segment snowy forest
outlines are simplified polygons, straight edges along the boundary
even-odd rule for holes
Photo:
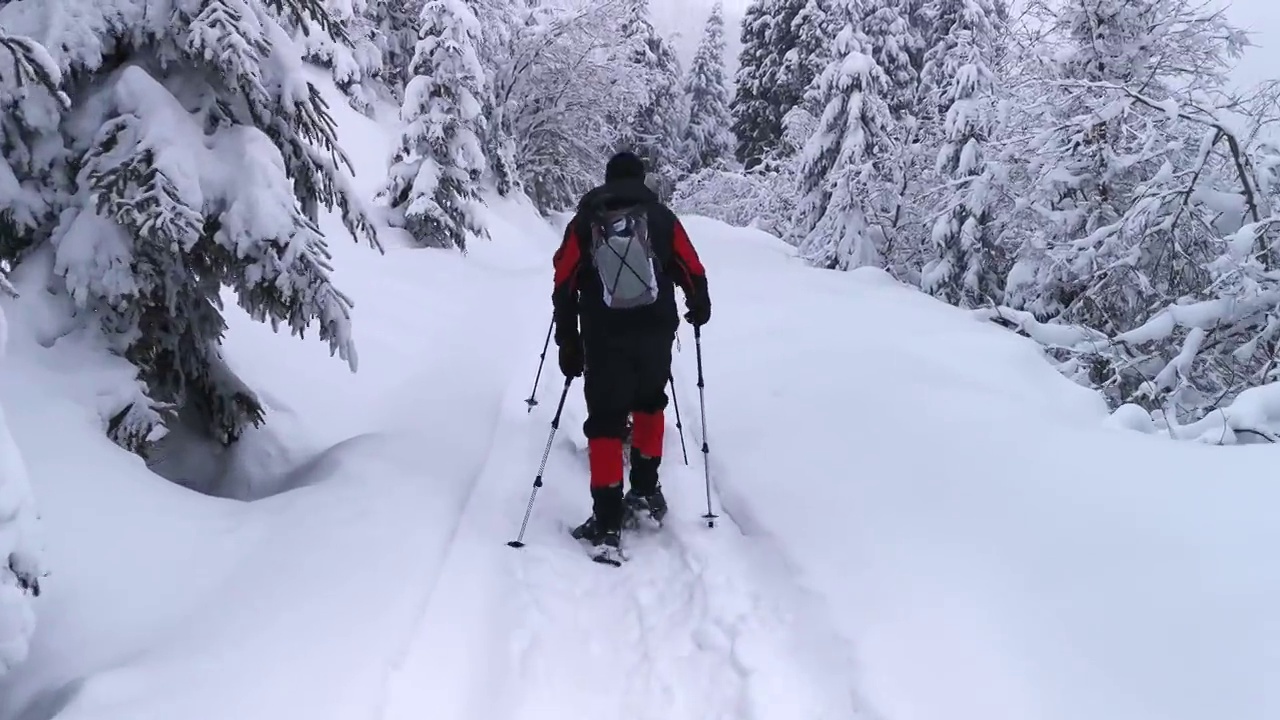
[[[1064,374],[1103,393],[1114,407],[1132,402],[1177,422],[1190,420],[1275,377],[1280,339],[1280,149],[1270,128],[1278,117],[1275,87],[1236,88],[1229,72],[1250,41],[1219,12],[1190,0],[1031,0],[1012,13],[1003,0],[756,0],[739,27],[727,27],[719,4],[710,12],[691,60],[682,63],[644,0],[0,0],[0,289],[13,292],[4,275],[45,273],[75,332],[91,335],[138,369],[136,386],[113,402],[104,430],[114,442],[144,457],[178,420],[225,445],[264,419],[261,404],[221,358],[223,288],[256,320],[315,333],[356,370],[350,299],[332,281],[327,238],[316,223],[322,209],[340,214],[352,239],[378,251],[377,226],[399,227],[423,247],[463,253],[486,238],[484,198],[524,194],[545,214],[571,209],[614,151],[631,149],[646,161],[654,189],[677,210],[762,228],[791,242],[805,261],[838,272],[873,266],[942,300],[1041,341]],[[375,203],[367,203],[349,188],[330,110],[305,75],[307,65],[329,71],[355,110],[369,115],[388,103],[399,108],[400,140]],[[742,40],[735,75],[727,73],[726,34]]]

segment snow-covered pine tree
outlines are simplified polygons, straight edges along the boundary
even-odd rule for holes
[[[885,75],[886,81],[882,96],[889,107],[893,123],[884,130],[892,140],[893,153],[876,158],[884,176],[882,181],[889,185],[880,193],[889,206],[885,210],[886,220],[883,224],[885,265],[899,276],[911,274],[912,259],[918,255],[921,241],[918,197],[921,190],[921,177],[930,163],[923,158],[919,144],[919,72],[923,40],[916,25],[909,22],[907,13],[918,8],[919,0],[884,0],[863,5],[861,23],[872,58]]]
[[[871,44],[860,28],[861,6],[852,2],[842,8],[843,27],[834,43],[834,57],[817,81],[816,96],[824,107],[819,126],[803,150],[801,172],[801,197],[793,230],[802,255],[810,262],[821,267],[841,270],[881,263],[884,235],[878,216],[886,187],[878,160],[893,155],[893,117],[884,96],[889,80],[871,55]]]
[[[480,211],[480,182],[487,165],[483,149],[485,73],[476,51],[480,31],[477,19],[464,0],[425,0],[420,17],[419,40],[410,71],[401,118],[405,125],[390,165],[388,181],[382,192],[393,212],[393,223],[402,226],[421,246],[466,250],[468,235],[488,236]]]
[[[929,128],[942,144],[936,156],[935,174],[941,178],[941,194],[930,234],[934,250],[922,271],[921,288],[949,303],[968,308],[1000,303],[1005,262],[995,229],[999,168],[985,146],[997,126],[996,76],[991,65],[1001,36],[998,16],[988,0],[931,0],[937,31],[926,53],[921,74],[922,105],[928,108],[926,116],[937,121]]]
[[[57,119],[67,100],[60,92],[61,73],[43,47],[28,38],[8,35],[0,28],[0,146],[5,150],[0,156],[0,300],[15,295],[5,276],[5,262],[15,258],[11,253],[33,241],[32,235],[49,222],[49,204],[40,196],[39,189],[21,179],[32,176],[33,148],[26,143],[32,138],[56,130]],[[4,412],[0,407],[0,678],[26,659],[35,624],[33,598],[40,594],[40,579],[45,573],[45,557],[38,540],[35,505],[22,457],[8,429]],[[0,304],[0,375],[5,371],[3,362],[7,346],[7,328],[4,308]]]
[[[719,0],[713,6],[705,26],[703,35],[691,64],[685,87],[689,102],[689,118],[683,135],[685,166],[690,172],[721,165],[732,159],[735,143],[731,129],[732,121],[729,110],[729,91],[725,76],[725,52],[723,6]]]
[[[736,157],[749,171],[765,163],[768,173],[779,169],[801,149],[786,142],[787,124],[805,125],[820,112],[816,106],[801,106],[817,77],[831,58],[831,46],[838,29],[833,12],[837,0],[762,0],[748,8],[741,31],[742,48],[731,111],[734,118],[732,129],[738,140]],[[787,115],[793,112],[802,112],[808,117],[789,121]]]
[[[731,130],[736,138],[735,157],[748,171],[756,167],[777,144],[781,131],[781,117],[776,117],[773,90],[776,69],[769,63],[775,56],[769,43],[772,32],[772,6],[778,0],[754,0],[746,9],[740,31],[741,47],[733,97],[730,104],[730,112],[733,119]]]
[[[683,169],[680,144],[681,102],[681,67],[674,50],[650,21],[650,4],[648,0],[626,0],[626,13],[619,31],[621,39],[632,46],[629,55],[630,72],[635,73],[644,92],[630,118],[617,117],[620,136],[613,150],[631,150],[644,160],[661,198],[669,197]],[[621,109],[625,113],[632,105],[626,102]],[[609,115],[616,116],[618,111],[613,109]]]
[[[280,18],[334,27],[315,0],[178,0],[148,3],[48,3],[43,0],[13,0],[0,7],[0,25],[43,42],[69,83],[72,110],[60,127],[58,142],[41,147],[41,174],[11,165],[20,178],[59,203],[57,225],[34,240],[52,251],[55,274],[88,326],[103,333],[109,345],[138,368],[141,391],[111,410],[106,431],[118,444],[146,455],[177,415],[205,436],[228,444],[263,417],[262,405],[228,368],[219,351],[224,329],[220,291],[225,284],[235,289],[240,306],[257,320],[288,324],[300,336],[315,323],[321,338],[355,370],[356,358],[350,330],[351,300],[332,286],[325,238],[309,216],[319,206],[338,207],[351,234],[377,242],[357,196],[346,184],[339,165],[346,162],[322,97],[300,70],[300,53]],[[110,46],[110,54],[91,50]]]
[[[331,71],[335,84],[344,92],[353,109],[370,116],[378,93],[379,78],[383,69],[383,58],[379,40],[380,29],[371,16],[375,8],[371,6],[371,2],[385,2],[385,0],[322,0],[330,18],[343,32],[331,34],[309,19],[293,33],[295,39],[303,48],[304,59]]]

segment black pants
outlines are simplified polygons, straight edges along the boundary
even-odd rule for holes
[[[656,413],[665,410],[669,400],[665,390],[671,371],[674,333],[662,331],[633,331],[615,335],[600,333],[584,337],[584,353],[585,359],[584,388],[587,416],[583,428],[586,438],[624,438],[628,414],[633,412]]]

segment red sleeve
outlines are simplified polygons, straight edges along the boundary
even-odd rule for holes
[[[570,222],[566,228],[563,240],[553,257],[554,277],[554,291],[559,291],[567,283],[565,290],[572,290],[575,277],[581,258],[581,250],[574,227],[576,223]]]
[[[676,219],[674,224],[673,241],[673,257],[677,266],[684,275],[680,284],[687,293],[696,289],[698,280],[705,282],[705,269],[685,229],[680,221]]]
[[[582,259],[582,252],[575,228],[577,223],[575,218],[566,228],[564,238],[553,257],[554,279],[552,295],[553,315],[555,326],[555,337],[558,347],[574,341],[578,331],[578,303],[576,283]]]

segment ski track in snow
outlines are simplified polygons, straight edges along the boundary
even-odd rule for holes
[[[525,536],[526,547],[516,550],[505,545],[518,531],[562,385],[552,351],[545,369],[537,412],[525,412],[531,368],[520,367],[508,385],[503,415],[493,436],[493,444],[405,654],[390,671],[387,700],[377,717],[381,720],[410,720],[429,707],[440,717],[539,720],[574,713],[631,720],[845,720],[869,715],[858,705],[853,661],[825,618],[826,611],[802,590],[768,538],[745,535],[712,496],[721,519],[707,529],[700,445],[688,416],[698,399],[679,393],[691,463],[684,467],[673,415],[669,411],[664,486],[672,508],[663,530],[631,532],[623,538],[630,560],[619,569],[595,563],[567,532],[590,512],[585,454],[575,447],[581,400],[580,384],[573,387]],[[540,347],[544,330],[532,314],[515,335],[528,348]]]
[[[631,560],[618,569],[591,563],[578,543],[566,533],[579,516],[560,518],[525,549],[527,554],[515,560],[517,603],[525,608],[519,664],[526,677],[524,712],[513,717],[534,719],[584,687],[597,689],[578,710],[644,720],[679,718],[714,720],[792,718],[850,718],[856,714],[849,663],[834,653],[826,654],[820,615],[804,605],[786,576],[756,571],[756,562],[768,559],[769,547],[758,548],[723,516],[712,530],[700,517],[700,484],[692,468],[667,469],[665,486],[674,507],[664,530],[636,532],[623,540]],[[585,467],[576,475],[585,480]]]

